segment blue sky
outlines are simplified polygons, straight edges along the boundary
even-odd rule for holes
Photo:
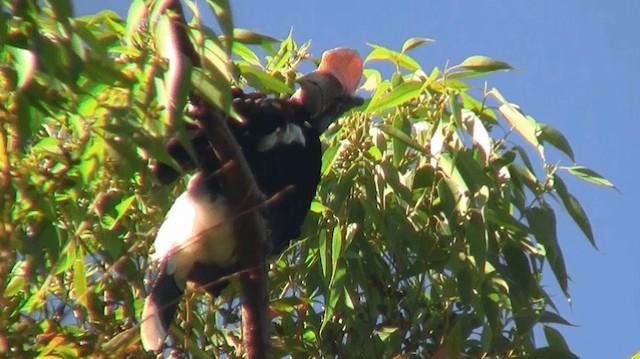
[[[640,262],[636,256],[640,251],[640,242],[633,227],[640,197],[634,166],[638,164],[640,122],[636,110],[640,101],[640,46],[638,40],[637,16],[640,12],[640,2],[633,0],[604,1],[600,0],[534,0],[524,1],[502,0],[468,1],[456,0],[348,1],[344,0],[302,1],[285,0],[267,1],[231,0],[237,26],[284,38],[292,27],[299,43],[312,38],[314,55],[320,55],[323,50],[340,46],[358,49],[363,55],[368,52],[367,42],[398,49],[408,37],[427,37],[435,39],[435,43],[415,50],[412,54],[426,69],[451,63],[458,63],[468,56],[480,54],[500,59],[516,67],[515,71],[493,75],[487,78],[490,87],[496,87],[510,100],[541,122],[549,124],[561,131],[571,143],[578,163],[595,170],[613,182],[621,192],[609,190],[564,176],[571,191],[581,202],[591,220],[599,250],[593,250],[566,214],[558,217],[559,236],[570,276],[571,305],[566,304],[560,291],[551,280],[549,288],[564,317],[577,327],[559,327],[570,346],[581,358],[628,358],[640,349]],[[86,14],[106,7],[107,2],[75,0],[77,13]],[[108,2],[108,6],[126,16],[127,0]],[[563,164],[571,164],[562,158]]]

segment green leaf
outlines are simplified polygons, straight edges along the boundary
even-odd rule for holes
[[[87,295],[87,283],[85,262],[84,258],[85,254],[82,246],[78,246],[75,260],[73,266],[74,269],[73,274],[73,285],[76,299],[80,304],[86,308],[88,308],[89,303]]]
[[[373,99],[363,113],[379,113],[390,108],[403,104],[419,95],[422,89],[423,85],[421,82],[413,81],[409,81],[401,84],[390,91],[378,97]]]
[[[553,323],[565,325],[570,326],[574,326],[573,324],[567,321],[567,320],[555,313],[547,311],[545,311],[541,313],[539,320],[542,323]]]
[[[544,348],[539,348],[534,350],[528,355],[523,358],[530,359],[579,359],[579,357],[567,350],[560,348],[546,347],[542,347]]]
[[[23,89],[27,87],[36,73],[37,61],[36,55],[32,51],[7,45],[5,47],[14,59],[14,65],[17,77],[17,89]]]
[[[237,64],[240,70],[242,75],[247,81],[249,85],[259,91],[265,92],[282,94],[291,92],[291,88],[286,83],[279,79],[272,76],[263,70],[244,64]]]
[[[128,45],[133,45],[134,41],[133,40],[138,33],[143,27],[144,22],[147,21],[148,10],[146,4],[144,0],[132,0],[128,11],[126,25],[125,29],[125,33]]]
[[[374,49],[369,53],[364,62],[366,64],[367,62],[379,60],[384,61],[388,61],[394,64],[398,67],[404,68],[410,71],[415,71],[420,69],[420,65],[412,58],[405,54],[395,51],[389,49],[384,47],[372,44],[367,44]]]
[[[250,65],[256,67],[261,67],[262,65],[257,55],[247,46],[241,43],[236,42],[233,46],[233,53],[239,56]]]
[[[514,280],[509,283],[512,289],[516,286],[520,288],[524,292],[528,292],[535,280],[534,280],[529,260],[520,248],[514,245],[507,245],[502,249],[507,266],[509,276]],[[521,330],[524,328],[518,328]]]
[[[527,117],[520,111],[516,105],[508,103],[504,103],[499,106],[498,110],[517,132],[521,134],[527,142],[531,144],[538,153],[544,160],[544,149],[538,140],[537,136],[539,131],[539,125],[529,117]]]
[[[485,264],[487,257],[487,236],[483,220],[480,211],[470,211],[470,218],[465,229],[465,234],[466,242],[469,247],[469,254],[475,259],[475,265],[479,272],[484,272]]]
[[[554,188],[560,197],[565,208],[575,222],[585,235],[593,247],[597,249],[595,242],[595,240],[590,222],[583,208],[577,199],[569,193],[562,179],[557,175],[553,175],[554,184]]]
[[[476,160],[473,156],[472,151],[465,150],[457,153],[456,162],[457,168],[464,179],[464,181],[467,186],[472,192],[476,192],[481,186],[493,187],[494,185],[491,180],[487,175],[482,166]]]
[[[547,342],[550,347],[560,349],[569,350],[569,348],[561,333],[557,330],[551,327],[545,325],[543,328],[545,336]]]
[[[122,200],[119,204],[115,206],[115,208],[117,212],[117,216],[114,222],[109,229],[112,231],[119,222],[129,211],[130,210],[133,203],[136,199],[137,198],[135,194],[132,195]]]
[[[562,251],[557,238],[556,221],[556,217],[551,207],[545,204],[540,207],[533,207],[526,210],[526,216],[532,233],[536,238],[537,241],[545,247],[546,256],[550,266],[565,296],[569,299],[568,282],[568,277]]]
[[[33,148],[56,155],[63,156],[63,151],[61,147],[60,139],[53,137],[44,137],[35,144]]]
[[[399,330],[399,327],[395,326],[385,326],[376,331],[376,333],[381,341],[385,342],[386,341],[395,333]]]
[[[341,255],[342,251],[342,236],[341,227],[338,223],[334,227],[333,231],[331,247],[331,265],[333,269],[333,274],[331,278],[330,285],[332,288],[334,285],[336,280],[336,276],[338,265],[338,261]]]
[[[328,148],[324,151],[324,152],[322,156],[322,162],[321,173],[323,177],[330,171],[336,158],[339,148],[338,146],[333,146]]]
[[[455,184],[454,193],[464,193],[470,190],[467,184],[459,170],[454,159],[451,154],[446,152],[441,152],[438,161],[439,166],[447,178],[451,179]]]
[[[586,181],[611,188],[616,188],[613,184],[605,178],[596,172],[592,170],[582,166],[574,166],[570,167],[560,167],[566,170],[578,178],[582,179]]]
[[[326,208],[325,207],[322,203],[316,200],[313,200],[311,204],[310,209],[311,212],[320,214],[324,212]]]
[[[191,85],[200,96],[208,102],[222,109],[229,109],[231,101],[230,85],[224,76],[216,76],[208,77],[201,68],[194,67],[191,73]]]
[[[463,128],[462,121],[462,117],[460,104],[458,101],[458,96],[454,94],[450,94],[448,97],[450,110],[455,123],[456,127],[461,129]]]
[[[247,29],[235,28],[233,31],[233,38],[236,43],[241,43],[249,45],[263,45],[269,43],[274,43],[278,41],[278,40],[272,37],[255,32]],[[233,45],[236,46],[236,44]]]
[[[228,0],[207,0],[207,3],[214,13],[215,14],[221,29],[225,38],[231,40],[234,38],[234,28],[231,8]],[[226,41],[227,47],[227,51],[229,54],[233,41]]]
[[[469,269],[465,266],[460,269],[456,271],[456,277],[459,295],[460,295],[460,300],[464,305],[469,305],[473,296],[474,287],[471,274]]]
[[[571,160],[575,162],[574,154],[572,149],[569,143],[565,137],[557,130],[548,125],[544,124],[540,124],[540,129],[541,131],[538,137],[541,141],[549,143],[567,155]]]
[[[510,70],[514,68],[507,63],[502,61],[496,60],[486,56],[476,55],[467,58],[460,64],[458,66],[476,71],[485,72],[489,72],[501,70]]]
[[[447,356],[447,358],[457,358],[461,356],[460,354],[463,350],[463,344],[465,339],[466,339],[463,333],[462,319],[458,317],[450,330],[445,340],[445,344]]]
[[[324,278],[327,279],[332,275],[332,269],[330,266],[330,261],[328,260],[329,256],[329,250],[327,240],[327,234],[325,229],[322,229],[318,235],[319,241],[319,248],[318,246],[319,253],[322,272]]]
[[[424,154],[428,154],[425,148],[424,148],[416,141],[408,135],[396,128],[385,124],[378,124],[377,127],[382,131],[395,139],[400,141],[406,145]]]
[[[517,233],[519,232],[528,233],[530,229],[525,225],[516,219],[511,215],[507,213],[499,213],[495,212],[492,208],[486,208],[486,215],[487,221],[492,222],[501,226],[509,230]]]
[[[436,41],[430,38],[416,37],[415,38],[411,38],[405,41],[402,47],[401,53],[405,53],[415,48],[424,44],[431,43],[435,42]]]

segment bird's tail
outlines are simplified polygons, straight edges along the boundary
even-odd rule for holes
[[[142,343],[144,349],[156,351],[160,349],[163,343],[176,311],[180,299],[184,291],[178,285],[173,275],[166,272],[166,264],[160,272],[160,274],[153,286],[149,295],[145,301],[142,313],[142,319],[140,327],[140,332]]]

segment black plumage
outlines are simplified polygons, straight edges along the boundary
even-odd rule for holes
[[[362,98],[352,96],[362,73],[362,64],[356,52],[345,48],[325,52],[319,69],[299,79],[301,88],[289,98],[270,98],[260,93],[246,93],[239,89],[233,89],[233,108],[245,121],[228,118],[226,123],[240,147],[259,189],[267,199],[278,196],[261,210],[268,230],[269,249],[266,255],[279,254],[299,233],[319,183],[322,157],[320,136],[329,124],[346,111],[362,103]],[[161,261],[160,273],[145,303],[141,333],[143,345],[146,349],[159,350],[187,281],[203,287],[216,297],[227,283],[224,277],[239,270],[235,253],[235,241],[233,237],[233,216],[226,201],[224,177],[213,175],[221,166],[203,130],[197,124],[187,123],[186,128],[196,157],[197,165],[176,137],[168,141],[167,150],[185,172],[198,169],[198,173],[190,181],[187,189],[174,203],[159,231],[155,244],[155,257]],[[157,162],[153,171],[161,183],[168,184],[179,178],[181,174],[167,164]]]

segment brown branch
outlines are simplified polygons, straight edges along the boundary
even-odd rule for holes
[[[236,241],[236,252],[239,263],[239,268],[244,269],[239,275],[243,294],[242,312],[243,342],[248,358],[267,358],[269,350],[269,324],[267,316],[267,277],[265,261],[266,227],[260,212],[250,209],[259,207],[264,201],[263,195],[259,190],[238,144],[226,125],[227,114],[207,103],[197,95],[191,93],[190,97],[194,110],[195,117],[204,130],[221,164],[233,160],[237,165],[224,170],[225,182],[225,196],[231,207],[232,213],[239,213],[238,217],[234,220],[234,237]],[[189,40],[185,28],[186,24],[180,2],[176,0],[164,0],[160,6],[162,11],[171,10],[175,16],[171,18],[171,41],[175,41],[172,47],[189,58],[194,66],[198,66],[201,61]],[[172,56],[172,60],[180,58],[182,56]]]

